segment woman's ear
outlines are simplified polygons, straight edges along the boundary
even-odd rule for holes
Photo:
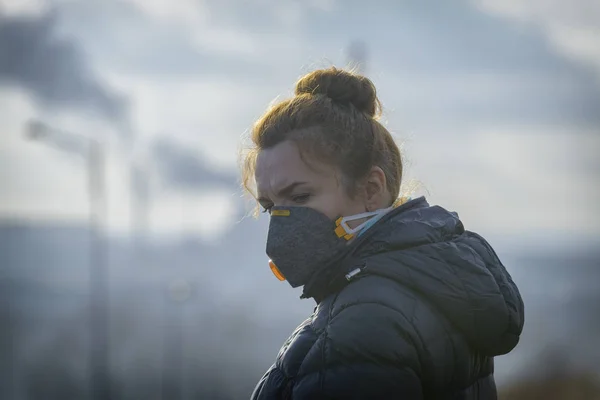
[[[386,177],[384,171],[378,166],[373,166],[364,181],[364,194],[365,208],[369,211],[373,211],[387,207],[389,202],[389,195],[387,187]]]

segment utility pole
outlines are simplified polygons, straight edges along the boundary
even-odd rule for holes
[[[183,398],[184,391],[182,386],[183,382],[184,368],[183,362],[184,334],[184,303],[189,300],[192,294],[192,288],[186,279],[176,279],[171,281],[167,288],[167,292],[164,300],[163,319],[163,371],[161,393],[162,400],[179,400]]]
[[[68,153],[80,155],[86,160],[87,178],[87,188],[90,206],[89,217],[89,269],[90,273],[89,288],[89,327],[90,343],[89,356],[90,390],[92,399],[102,400],[111,398],[109,371],[109,326],[108,310],[109,292],[109,275],[107,255],[107,245],[103,230],[106,219],[106,190],[104,173],[105,169],[105,150],[103,144],[89,137],[74,134],[56,129],[38,120],[31,120],[27,126],[26,137],[31,140],[43,142]]]
[[[134,259],[137,267],[144,264],[145,251],[145,247],[149,224],[149,181],[148,171],[144,164],[132,160],[130,166],[130,182],[131,187],[130,194],[131,198],[130,201]]]
[[[91,245],[90,260],[90,319],[91,353],[90,358],[92,399],[111,399],[109,368],[109,345],[108,341],[109,335],[108,307],[109,293],[109,275],[107,259],[106,242],[101,229],[106,216],[105,175],[105,157],[103,149],[97,141],[90,140],[88,161],[90,209],[90,241]]]

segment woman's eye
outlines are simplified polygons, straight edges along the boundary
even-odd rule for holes
[[[302,194],[300,195],[296,195],[292,197],[292,199],[295,203],[299,203],[300,204],[305,203],[309,200],[310,196],[310,194]]]

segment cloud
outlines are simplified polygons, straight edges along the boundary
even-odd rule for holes
[[[467,1],[449,2],[418,1],[396,2],[383,0],[367,10],[364,4],[355,0],[337,11],[336,16],[317,13],[302,31],[305,40],[319,45],[320,51],[336,54],[351,39],[358,38],[368,46],[369,54],[367,61],[368,74],[375,80],[387,108],[398,110],[403,120],[419,125],[437,121],[442,125],[461,123],[485,125],[496,124],[584,124],[590,127],[600,125],[600,86],[594,79],[593,73],[549,46],[547,38],[536,29],[516,29],[512,22],[483,12]]]
[[[43,0],[0,0],[0,14],[10,15],[37,14],[46,10],[47,2]]]
[[[600,3],[594,0],[578,0],[567,2],[556,0],[530,0],[525,2],[516,0],[473,0],[473,3],[485,11],[502,17],[520,24],[533,26],[541,31],[556,51],[588,67],[595,72],[597,78],[600,79]]]
[[[166,22],[176,24],[196,24],[206,22],[210,16],[210,12],[205,1],[200,0],[181,0],[175,3],[168,0],[154,0],[150,1],[138,0],[124,0],[123,3],[131,4],[142,12],[147,16],[160,22]]]
[[[402,119],[420,124],[436,121],[485,125],[501,123],[554,124],[584,124],[589,127],[600,125],[600,87],[589,82],[594,78],[591,73],[549,47],[545,37],[534,29],[515,29],[511,23],[482,12],[467,1],[432,6],[433,2],[401,2],[383,1],[367,10],[362,2],[329,4],[324,11],[313,5],[265,1],[251,3],[231,1],[193,3],[199,8],[192,15],[202,15],[197,24],[187,24],[177,10],[163,11],[160,5],[131,0],[103,2],[101,8],[94,2],[65,4],[61,9],[65,30],[78,33],[91,49],[98,64],[118,74],[145,76],[162,81],[211,79],[232,81],[241,89],[258,86],[272,90],[271,98],[291,88],[296,77],[311,69],[332,63],[343,66],[347,61],[344,50],[356,38],[368,45],[368,72],[376,81],[387,107],[399,110]],[[279,14],[295,14],[301,23],[291,23]],[[184,1],[180,7],[193,7]]]
[[[174,5],[168,0],[155,0],[150,2],[141,0],[121,0],[125,3],[132,4],[145,14],[161,22],[182,24],[188,21],[199,22],[230,27],[235,26],[245,29],[255,30],[259,27],[265,30],[269,30],[275,27],[291,26],[296,27],[312,17],[317,12],[332,12],[335,6],[335,0],[309,0],[301,2],[269,0],[258,0],[250,2],[235,0],[183,0]],[[254,18],[247,18],[250,14]]]
[[[41,106],[53,109],[66,108],[97,112],[103,117],[117,124],[122,129],[126,129],[127,105],[125,99],[111,92],[103,86],[87,62],[85,55],[75,41],[58,37],[55,32],[56,14],[47,13],[40,15],[18,15],[10,16],[0,15],[0,85],[21,87],[27,90]]]
[[[165,138],[159,138],[154,144],[152,150],[153,157],[152,158],[161,177],[167,186],[176,189],[193,189],[203,191],[208,191],[217,189],[225,189],[229,191],[234,191],[238,189],[238,181],[237,176],[229,172],[219,171],[208,163],[202,156],[188,147]]]
[[[412,176],[417,176],[426,187],[433,202],[458,211],[468,228],[477,231],[520,237],[542,235],[550,232],[568,242],[571,236],[586,235],[596,238],[600,232],[600,215],[597,210],[597,205],[600,201],[600,190],[596,184],[600,162],[597,156],[600,146],[600,136],[584,132],[574,132],[569,129],[557,128],[538,131],[530,127],[490,128],[471,131],[462,135],[441,137],[433,133],[422,132],[418,139],[408,144],[408,152],[411,163],[409,169]]]
[[[597,126],[600,122],[600,88],[589,83],[591,75],[548,47],[546,38],[534,30],[517,30],[508,22],[483,13],[467,1],[430,7],[430,2],[401,2],[383,1],[367,12],[363,3],[301,4],[265,0],[252,3],[233,1],[183,1],[169,9],[164,1],[115,0],[60,3],[61,30],[77,35],[86,45],[94,63],[104,72],[109,70],[116,74],[147,76],[157,80],[226,79],[242,87],[250,85],[268,85],[274,88],[272,97],[291,86],[295,77],[312,66],[312,59],[322,64],[325,57],[339,65],[346,62],[343,49],[353,40],[359,38],[368,45],[370,72],[387,98],[386,105],[399,110],[410,119],[435,116],[439,120],[487,124],[501,122],[564,124],[576,123]],[[284,15],[296,15],[300,23],[291,23]]]
[[[178,77],[184,79],[199,75],[206,76],[216,75],[265,82],[265,77],[282,71],[269,58],[296,48],[302,47],[295,30],[283,25],[279,19],[269,17],[280,6],[257,3],[234,2],[230,1],[189,3],[185,1],[178,5],[186,9],[198,4],[200,11],[184,13],[174,8],[168,12],[164,10],[161,1],[150,3],[132,0],[111,0],[103,1],[92,0],[64,4],[58,7],[61,17],[61,30],[77,35],[92,49],[94,61],[104,67],[120,73],[152,76],[158,79]],[[203,15],[196,23],[189,23],[183,14],[194,20],[193,15]]]
[[[600,91],[580,76],[570,74],[549,74],[543,71],[526,73],[522,72],[508,73],[474,72],[455,73],[448,76],[423,73],[394,72],[389,70],[381,73],[375,80],[388,114],[394,116],[403,123],[405,128],[420,129],[434,126],[451,135],[467,127],[502,126],[508,125],[553,126],[574,126],[584,128],[576,131],[587,132],[600,126]]]

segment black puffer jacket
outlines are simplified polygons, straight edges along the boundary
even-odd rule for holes
[[[304,297],[314,297],[317,303],[314,313],[296,329],[280,350],[275,363],[261,379],[252,395],[253,399],[495,399],[496,391],[493,375],[493,357],[508,353],[517,345],[523,326],[523,303],[517,288],[493,250],[482,237],[465,230],[457,215],[436,206],[430,207],[423,197],[407,203],[390,212],[354,242],[349,253],[333,267],[319,272],[304,289]]]

